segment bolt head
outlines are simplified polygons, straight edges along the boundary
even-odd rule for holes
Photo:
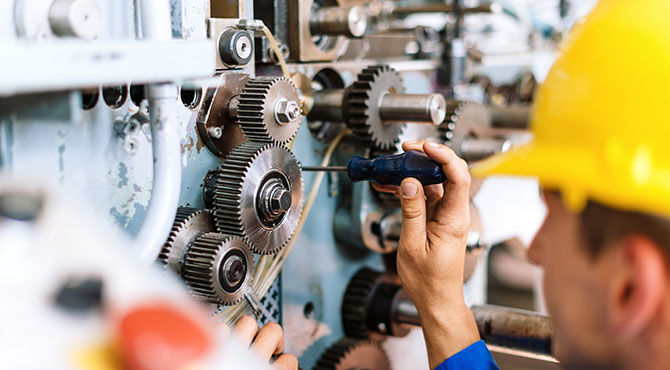
[[[300,108],[299,104],[295,101],[291,100],[290,101],[284,98],[280,98],[275,105],[275,119],[278,124],[283,125],[295,122],[296,120],[300,118]]]
[[[223,131],[221,128],[222,127],[215,126],[217,127],[211,127],[208,129],[208,133],[212,139],[218,139],[222,137]]]

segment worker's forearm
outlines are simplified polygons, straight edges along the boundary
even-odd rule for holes
[[[459,352],[480,339],[476,324],[472,313],[466,305],[462,304],[455,308],[440,310],[419,310],[419,314],[427,348],[430,367],[432,370],[448,358]]]

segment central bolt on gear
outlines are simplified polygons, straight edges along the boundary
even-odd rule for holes
[[[298,224],[303,204],[303,182],[299,163],[290,150],[275,143],[246,142],[234,148],[224,161],[218,176],[214,199],[214,216],[217,229],[221,232],[242,237],[249,244],[252,251],[261,254],[272,254],[283,248],[291,238]]]
[[[399,141],[399,137],[405,124],[385,124],[381,118],[380,109],[380,104],[383,96],[388,93],[399,94],[404,92],[403,82],[399,74],[387,65],[368,67],[359,74],[357,80],[346,90],[344,101],[344,116],[348,126],[356,136],[372,144],[376,147],[383,150],[391,149]]]
[[[302,120],[299,91],[291,81],[284,77],[269,77],[265,76],[249,80],[236,100],[235,104],[236,119],[244,134],[250,141],[265,142],[275,142],[284,145],[294,138],[300,126]]]
[[[247,244],[242,238],[216,233],[204,233],[195,238],[184,255],[184,262],[182,268],[182,275],[194,294],[200,298],[216,304],[231,305],[239,302],[249,290],[251,286],[253,258]]]
[[[359,369],[390,370],[391,365],[387,355],[379,343],[365,340],[359,340],[348,338],[342,338],[325,351],[317,362],[313,369],[316,370],[340,370]]]

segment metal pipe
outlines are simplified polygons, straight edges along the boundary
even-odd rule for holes
[[[179,137],[177,131],[178,125],[176,114],[177,89],[175,85],[170,83],[149,85],[147,89],[149,104],[153,159],[153,172],[152,195],[143,224],[134,242],[134,248],[138,250],[141,261],[148,263],[154,262],[170,232],[178,206],[181,188],[181,149]],[[139,0],[143,38],[158,41],[172,40],[170,5],[168,0]]]
[[[367,24],[367,16],[365,10],[359,6],[349,8],[339,7],[327,7],[315,9],[310,16],[310,32],[314,35],[346,36],[352,38],[358,38],[364,35]]]
[[[516,106],[509,106],[505,107],[495,106],[487,106],[491,119],[491,125],[493,128],[506,129],[515,129],[524,130],[529,128],[530,120],[530,115],[531,109],[529,105],[520,105]]]
[[[308,116],[308,120],[319,121],[344,122],[342,108],[345,91],[344,89],[328,89],[315,92],[313,96],[314,101],[313,106]]]
[[[386,123],[404,123],[408,122],[421,123],[425,123],[437,125],[443,122],[446,116],[446,102],[444,98],[441,94],[397,94],[389,93],[382,97],[379,110],[380,118]]]

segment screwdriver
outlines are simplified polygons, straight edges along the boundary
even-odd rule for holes
[[[415,178],[425,185],[439,184],[448,181],[443,171],[441,164],[431,159],[423,153],[415,150],[411,150],[404,153],[395,155],[383,155],[370,159],[356,156],[349,161],[347,166],[330,166],[326,167],[312,166],[306,166],[301,168],[305,171],[334,171],[347,172],[349,178],[354,182],[369,180],[384,185],[400,185],[404,179],[410,177]]]

